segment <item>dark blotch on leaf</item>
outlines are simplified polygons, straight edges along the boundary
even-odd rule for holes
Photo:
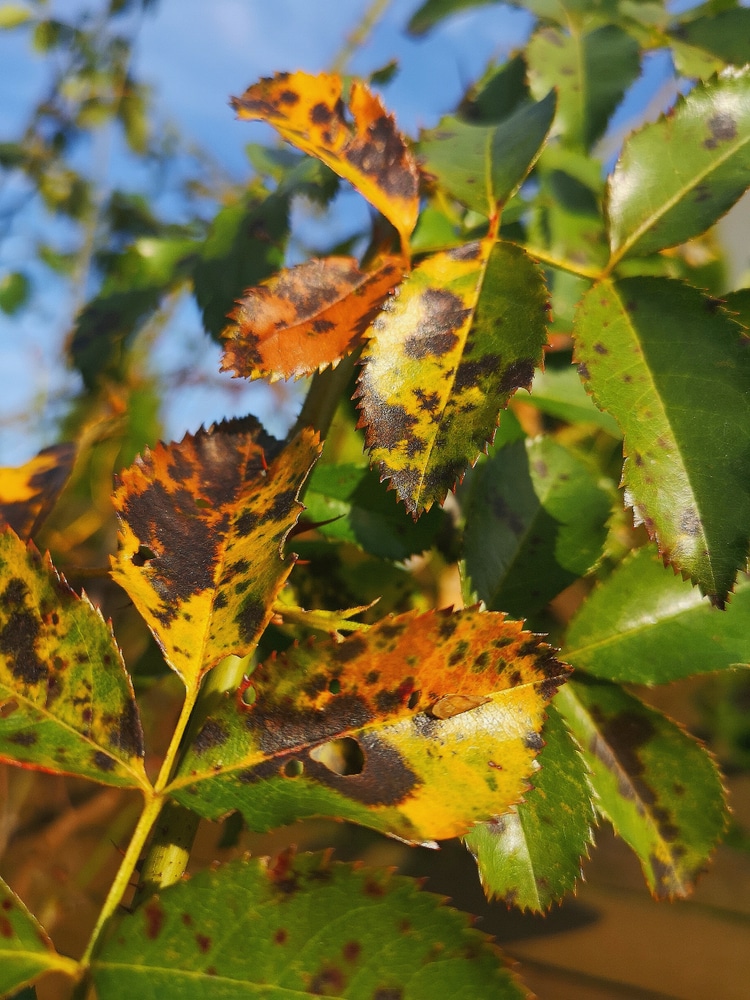
[[[165,914],[158,899],[153,899],[146,904],[142,909],[146,925],[145,931],[147,939],[154,940],[159,936],[164,922]]]
[[[367,641],[360,635],[355,635],[345,640],[334,648],[331,654],[331,658],[338,663],[346,663],[360,656],[366,652],[367,648]]]
[[[29,610],[19,606],[24,599],[26,588],[22,580],[14,578],[9,583],[0,600],[0,605],[15,605],[0,633],[0,652],[8,658],[10,669],[14,677],[29,685],[36,684],[48,677],[48,666],[37,656],[36,645],[41,626],[39,618]]]
[[[38,740],[38,735],[32,731],[28,730],[24,730],[13,734],[7,738],[9,742],[19,746],[26,747],[34,745]]]
[[[507,367],[502,376],[500,382],[500,390],[504,393],[509,393],[521,388],[529,388],[532,382],[534,374],[534,363],[532,359],[523,359],[514,362]]]
[[[221,723],[214,719],[208,719],[201,728],[193,743],[193,749],[195,753],[201,754],[226,742],[228,735],[227,731]]]
[[[123,706],[117,725],[110,734],[109,740],[112,746],[121,750],[129,756],[143,757],[145,752],[143,732],[136,704],[133,699],[128,699]]]
[[[539,733],[532,731],[526,734],[523,739],[523,743],[526,748],[536,751],[540,751],[544,746],[544,741]]]
[[[328,124],[331,120],[333,116],[332,110],[323,102],[319,102],[309,111],[309,118],[312,123],[318,125]]]
[[[95,767],[100,770],[106,772],[112,771],[116,765],[116,761],[108,754],[102,751],[97,751],[94,755],[93,760]]]
[[[249,645],[255,641],[262,627],[266,617],[266,608],[264,603],[251,595],[244,602],[240,611],[235,620],[237,625],[241,640]]]
[[[259,517],[255,512],[247,510],[242,513],[237,518],[234,525],[236,533],[241,537],[245,537],[250,534],[259,522]]]

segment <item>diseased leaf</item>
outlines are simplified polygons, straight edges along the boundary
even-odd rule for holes
[[[45,973],[53,970],[73,975],[77,968],[77,963],[56,953],[49,937],[15,893],[0,878],[0,995],[5,996],[15,995],[16,991],[40,978]]]
[[[388,478],[413,517],[442,500],[493,436],[500,412],[517,388],[530,386],[535,366],[541,366],[546,335],[547,296],[541,273],[518,246],[488,239],[433,255],[417,265],[381,317],[376,320],[363,356],[364,365],[356,392],[367,446],[383,480]]]
[[[490,939],[471,928],[467,916],[445,906],[442,899],[419,890],[410,879],[396,876],[386,869],[353,868],[323,856],[285,853],[276,859],[244,859],[196,875],[187,883],[174,885],[124,918],[91,964],[98,996],[135,996],[148,1000],[179,994],[197,1000],[244,1000],[251,997],[294,997],[327,996],[360,1000],[364,998],[431,1000],[438,976],[442,1000],[464,1000],[468,995],[503,1000],[523,1000],[528,995],[505,967]]]
[[[536,611],[582,575],[591,570],[602,554],[611,507],[611,497],[584,461],[558,443],[546,438],[521,441],[495,451],[474,475],[466,513],[465,544],[466,569],[479,598],[492,610],[503,609],[518,617]]]
[[[378,97],[372,94],[364,84],[356,80],[352,83],[349,98],[350,119],[346,117],[342,81],[338,76],[326,74],[316,76],[301,72],[279,74],[261,80],[232,102],[239,119],[264,120],[276,128],[284,139],[320,160],[349,182],[380,212],[395,226],[405,246],[416,222],[419,206],[417,168],[404,140]]]
[[[546,26],[539,28],[530,41],[526,51],[530,89],[538,100],[553,87],[558,87],[558,105],[556,123],[565,142],[572,147],[589,149],[605,131],[610,117],[622,99],[628,86],[638,77],[640,67],[638,42],[615,24],[608,24],[584,34],[577,27],[569,34],[556,27]]]
[[[597,798],[597,807],[637,855],[650,890],[659,899],[688,896],[726,826],[727,814],[720,774],[712,758],[698,742],[662,714],[650,708],[618,686],[604,681],[585,681],[577,676],[560,693],[555,703],[582,748]]]
[[[25,539],[32,537],[48,515],[69,477],[76,455],[76,446],[70,442],[45,448],[22,467],[0,469],[0,520],[10,525],[18,535]]]
[[[160,645],[169,664],[191,689],[205,673],[229,654],[245,655],[252,650],[272,614],[272,603],[292,569],[294,558],[283,559],[280,548],[303,508],[296,496],[320,450],[317,436],[307,429],[282,451],[253,418],[228,421],[186,437],[179,444],[159,445],[123,473],[114,500],[121,526],[119,551],[112,568],[113,578],[126,590]]]
[[[143,735],[132,687],[110,628],[84,594],[80,599],[54,570],[48,555],[43,559],[31,543],[27,547],[8,527],[0,532],[0,759],[34,768],[77,775],[110,785],[149,788],[143,765]]]
[[[729,69],[706,83],[698,83],[686,97],[680,97],[672,110],[657,122],[646,125],[627,140],[608,185],[607,206],[612,257],[616,261],[626,256],[645,255],[687,241],[708,229],[731,207],[749,186],[750,164],[750,69],[739,70]]]
[[[585,764],[578,748],[572,740],[553,704],[549,706],[543,733],[545,744],[539,756],[540,769],[534,779],[534,787],[513,810],[486,823],[476,825],[465,837],[465,843],[476,859],[482,884],[488,899],[498,898],[509,905],[542,913],[573,889],[581,875],[581,863],[593,841],[591,828],[595,820],[591,789]]]
[[[416,522],[404,517],[395,497],[379,484],[376,473],[367,468],[338,464],[334,466],[319,464],[314,470],[305,494],[306,518],[315,522],[331,522],[319,525],[318,531],[325,536],[354,543],[367,552],[384,559],[402,560],[430,548],[445,522],[446,514],[437,507]]]
[[[745,567],[750,529],[750,367],[741,329],[710,299],[691,286],[661,278],[633,278],[597,283],[582,300],[577,323],[576,353],[582,375],[597,404],[611,413],[623,429],[626,460],[622,471],[626,505],[633,507],[636,523],[644,523],[651,537],[656,539],[665,561],[691,577],[717,606],[723,606],[738,570]]]
[[[486,216],[493,216],[516,192],[536,160],[549,132],[555,112],[556,100],[554,91],[550,91],[541,101],[524,103],[505,120],[495,125],[471,124],[455,117],[444,117],[436,128],[424,134],[419,145],[420,155],[427,171],[437,176],[441,186],[465,205]]]
[[[223,330],[225,348],[222,369],[252,379],[266,377],[273,381],[280,378],[298,378],[337,364],[341,358],[361,345],[363,335],[388,295],[401,281],[402,267],[396,258],[388,258],[370,271],[362,271],[354,258],[332,257],[323,260],[310,260],[296,267],[281,271],[258,287],[247,290],[229,317],[232,323]]]
[[[239,808],[251,829],[266,830],[313,814],[342,818],[412,841],[422,842],[462,835],[473,823],[503,812],[523,794],[542,743],[540,734],[545,705],[565,679],[568,668],[557,661],[550,647],[503,615],[471,610],[390,617],[340,642],[326,641],[295,648],[255,669],[242,699],[228,695],[199,731],[168,791],[174,799],[212,819]]]
[[[750,665],[750,579],[743,573],[725,611],[721,614],[687,582],[665,569],[659,557],[648,547],[635,552],[594,590],[572,620],[566,638],[566,658],[572,665],[596,676],[624,683],[661,684],[696,674],[724,670],[741,665]]]

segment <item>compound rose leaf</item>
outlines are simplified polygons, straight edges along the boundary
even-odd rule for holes
[[[576,673],[576,681],[565,686],[555,703],[581,747],[595,794],[597,810],[614,825],[615,832],[627,842],[638,858],[651,893],[660,899],[688,896],[725,829],[728,815],[720,773],[714,761],[704,747],[675,723],[613,683],[590,680]]]
[[[417,265],[375,322],[363,355],[364,366],[357,387],[360,416],[372,462],[393,487],[414,518],[444,498],[494,436],[500,412],[517,388],[530,386],[535,366],[541,366],[546,335],[547,293],[541,273],[519,246],[487,239],[433,255]]]
[[[75,460],[76,448],[73,443],[64,443],[45,448],[23,466],[12,468],[0,468],[0,523],[5,522],[22,538],[27,539],[33,536],[50,511],[68,480]]]
[[[123,918],[91,964],[98,996],[188,997],[194,1000],[330,996],[345,1000],[415,998],[431,997],[439,976],[441,1000],[461,1000],[467,997],[491,997],[495,1000],[524,1000],[527,994],[507,968],[488,938],[469,926],[469,918],[389,869],[368,869],[331,861],[328,855],[296,855],[288,851],[273,859],[243,859],[195,875],[189,881],[172,886]]]
[[[750,523],[750,360],[743,332],[716,300],[681,282],[659,277],[636,277],[598,283],[583,297],[576,319],[576,357],[589,392],[618,422],[623,431],[626,459],[623,469],[624,500],[657,543],[665,562],[689,576],[717,606],[723,607],[738,571],[746,566]]]
[[[412,613],[389,618],[340,642],[326,641],[297,647],[255,669],[241,698],[228,694],[199,730],[168,792],[200,815],[215,818],[239,808],[252,829],[267,830],[314,814],[342,818],[416,843],[463,835],[472,824],[503,812],[522,796],[534,767],[546,704],[569,673],[543,641],[503,615],[472,609],[460,612]]]
[[[132,687],[110,627],[84,594],[79,598],[53,568],[49,556],[43,558],[32,544],[25,545],[10,528],[0,531],[0,759],[32,768],[76,775],[110,785],[149,788],[143,764],[143,734]]]
[[[249,120],[263,120],[274,126],[284,139],[327,164],[337,174],[347,180],[380,212],[390,221],[399,233],[404,247],[416,223],[419,208],[417,167],[404,139],[396,128],[393,117],[387,114],[380,100],[362,83],[355,80],[351,86],[348,109],[351,117],[347,117],[341,77],[327,74],[311,75],[303,72],[283,73],[261,80],[232,102],[239,118]]]
[[[292,569],[293,558],[284,559],[280,548],[303,508],[296,497],[320,450],[317,435],[306,430],[284,449],[251,418],[228,421],[186,437],[179,444],[159,445],[123,472],[114,499],[121,526],[119,552],[113,561],[112,576],[128,593],[160,645],[170,666],[189,688],[228,654],[245,655],[253,648],[272,613],[272,603]]]
[[[310,260],[296,267],[281,271],[259,286],[247,290],[229,317],[232,322],[222,331],[225,347],[222,369],[250,379],[267,378],[271,381],[306,376],[337,363],[361,344],[363,335],[388,295],[401,280],[402,267],[397,258],[389,258],[370,271],[362,271],[354,258],[333,257],[323,260]]]

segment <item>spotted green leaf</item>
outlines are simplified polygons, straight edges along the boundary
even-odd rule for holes
[[[542,913],[574,888],[581,874],[581,862],[592,842],[591,828],[595,818],[587,770],[579,750],[572,740],[553,704],[549,709],[543,733],[545,745],[539,756],[540,771],[534,776],[534,786],[512,810],[486,823],[478,824],[464,837],[466,845],[475,856],[485,894],[491,899],[498,898],[507,904]]]
[[[742,573],[724,613],[720,613],[691,585],[664,567],[660,558],[649,547],[636,551],[594,590],[570,623],[565,642],[565,657],[571,664],[596,676],[624,683],[665,683],[695,674],[724,670],[741,665],[750,665],[750,579]]]
[[[386,870],[355,869],[324,856],[284,854],[275,859],[246,859],[195,875],[189,882],[170,887],[124,918],[92,963],[93,977],[100,998],[135,997],[151,1000],[180,995],[196,1000],[245,1000],[251,998],[326,996],[362,1000],[366,998],[432,1000],[437,979],[442,1000],[464,1000],[468,996],[521,1000],[528,995],[507,969],[487,937],[470,928],[468,918],[445,905],[442,899],[419,890],[412,881]]]
[[[550,647],[501,614],[468,610],[387,617],[367,631],[337,642],[331,640],[298,646],[255,669],[241,698],[228,693],[198,732],[167,792],[181,803],[212,819],[239,808],[251,829],[266,830],[313,814],[343,818],[416,843],[463,835],[472,823],[506,811],[526,789],[538,748],[545,706],[567,675],[567,668],[556,660]]]
[[[15,893],[0,878],[0,995],[5,996],[15,995],[16,991],[40,978],[45,972],[56,971],[75,976],[77,963],[58,954],[46,933]]]
[[[424,134],[420,142],[419,151],[426,171],[437,176],[441,186],[465,205],[486,216],[493,216],[515,193],[534,164],[548,135],[555,112],[556,100],[554,91],[550,91],[539,103],[525,102],[500,123],[491,125],[472,124],[455,117],[443,118],[436,128]]]
[[[639,46],[631,36],[614,24],[605,25],[589,32],[583,32],[572,22],[570,33],[549,25],[539,28],[527,46],[530,89],[538,100],[553,87],[558,87],[558,107],[556,123],[565,143],[576,148],[589,149],[604,132],[612,114],[622,99],[626,90],[639,74]]]
[[[750,184],[750,69],[728,69],[706,83],[700,83],[665,116],[645,126],[626,141],[608,186],[607,204],[612,262],[627,256],[644,255],[687,241],[708,229],[734,204]]]
[[[292,569],[293,558],[284,559],[280,548],[303,508],[296,498],[320,450],[316,434],[306,430],[283,450],[250,418],[223,423],[184,438],[179,444],[159,445],[123,473],[114,500],[121,526],[119,551],[112,567],[112,576],[126,590],[159,643],[170,666],[191,689],[203,675],[229,654],[246,655],[254,646],[272,614],[272,603]]]
[[[54,569],[48,556],[43,559],[31,543],[27,546],[8,527],[0,533],[0,759],[25,766],[84,777],[110,785],[149,788],[143,764],[143,734],[131,684],[109,626],[85,595],[79,598]]]
[[[568,449],[548,438],[516,442],[497,450],[473,475],[466,514],[465,545],[466,568],[478,596],[490,609],[506,611],[514,615],[530,615],[594,566],[602,552],[612,500],[593,469]]]
[[[602,681],[585,681],[581,678],[565,686],[555,703],[581,747],[588,766],[599,812],[612,822],[615,830],[637,855],[650,891],[659,899],[688,896],[724,830],[728,818],[719,769],[704,747],[662,714],[649,707],[617,685]]]
[[[633,508],[635,518],[657,541],[664,560],[692,578],[716,605],[723,607],[738,570],[745,567],[750,530],[750,358],[739,326],[711,299],[686,284],[661,278],[632,278],[596,284],[583,299],[577,318],[576,356],[588,388],[598,405],[613,415],[623,429],[626,459],[622,473],[626,504]]]
[[[541,273],[519,247],[487,239],[433,255],[418,265],[373,327],[363,355],[364,365],[358,384],[360,420],[373,463],[396,491],[414,517],[443,499],[493,436],[501,410],[518,387],[529,387],[535,367],[541,363],[546,334],[547,295]]]

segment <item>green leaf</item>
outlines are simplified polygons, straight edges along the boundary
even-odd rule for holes
[[[605,132],[611,115],[622,99],[626,90],[639,74],[639,46],[635,40],[614,24],[608,24],[584,35],[575,29],[571,35],[551,26],[539,28],[528,44],[527,57],[531,92],[539,99],[553,87],[558,88],[558,109],[556,125],[568,145],[588,150]]]
[[[40,978],[46,972],[54,970],[75,976],[77,963],[56,953],[47,934],[14,892],[0,878],[0,995],[7,996]]]
[[[517,388],[530,386],[535,366],[540,366],[546,335],[547,293],[539,270],[518,246],[487,239],[433,255],[420,263],[402,285],[391,306],[376,321],[362,357],[365,363],[357,388],[362,425],[366,428],[366,443],[383,479],[388,477],[413,517],[442,500],[492,437],[501,411]]]
[[[98,295],[89,302],[78,316],[69,347],[72,362],[80,371],[87,386],[91,387],[122,364],[122,354],[142,326],[156,311],[165,295],[184,281],[189,274],[196,252],[196,242],[183,238],[159,238],[143,237],[115,259]]]
[[[724,605],[738,569],[745,568],[750,530],[750,374],[748,354],[739,326],[720,309],[718,303],[686,284],[665,278],[637,278],[599,282],[583,298],[578,317],[576,352],[581,372],[597,404],[611,413],[623,429],[626,460],[622,471],[626,505],[633,507],[636,523],[644,523],[666,561],[692,578],[718,607]]]
[[[733,205],[748,187],[750,168],[750,69],[738,70],[730,69],[706,83],[700,83],[685,97],[680,97],[673,110],[656,122],[645,126],[626,141],[608,186],[608,212],[612,260],[617,261],[626,256],[645,255],[687,241],[708,229]]]
[[[522,105],[532,100],[526,82],[526,63],[522,54],[518,53],[500,66],[491,66],[470,90],[460,103],[459,110],[461,116],[464,120],[479,123],[498,123],[508,118]]]
[[[30,543],[28,547],[8,528],[0,532],[0,759],[25,766],[76,775],[114,786],[150,788],[143,765],[143,734],[131,684],[109,626],[84,594],[80,599],[53,568],[48,555],[44,560]]]
[[[624,683],[660,684],[697,674],[723,670],[750,663],[750,579],[743,573],[725,611],[721,614],[687,582],[665,569],[660,558],[647,547],[636,551],[594,590],[572,620],[565,640],[565,657],[571,664],[596,676]]]
[[[424,133],[419,145],[420,155],[428,172],[436,175],[441,185],[466,206],[490,217],[508,201],[518,189],[537,158],[549,132],[555,112],[556,99],[554,91],[550,91],[541,101],[523,104],[498,125],[475,125],[451,116],[444,118],[434,130]]]
[[[239,808],[251,829],[263,831],[314,815],[341,818],[416,843],[464,835],[472,824],[502,813],[519,800],[534,765],[546,705],[569,672],[555,657],[550,647],[504,615],[474,609],[389,616],[342,641],[326,640],[294,646],[256,668],[241,693],[226,693],[195,737],[166,793],[204,817],[217,818]]]
[[[587,771],[580,752],[572,740],[553,703],[549,709],[543,733],[545,745],[538,759],[541,768],[533,777],[533,787],[516,808],[492,821],[475,826],[463,840],[476,859],[483,887],[489,900],[498,898],[507,904],[541,913],[574,889],[581,874],[581,862],[593,842],[591,830],[595,817]]]
[[[4,275],[0,281],[0,310],[9,315],[13,315],[23,307],[28,300],[30,292],[30,283],[26,275],[20,272],[11,272]]]
[[[489,4],[496,0],[427,0],[412,16],[408,24],[407,30],[414,35],[420,35],[424,34],[445,18],[459,11]]]
[[[466,567],[477,594],[491,610],[505,610],[515,616],[528,615],[542,607],[566,587],[593,568],[601,554],[607,532],[606,525],[611,509],[611,495],[600,485],[598,475],[577,456],[549,438],[515,443],[497,450],[472,476],[472,487],[466,511],[465,548]]]
[[[441,898],[420,891],[411,881],[385,870],[355,869],[319,855],[293,856],[287,852],[276,859],[242,860],[193,876],[189,882],[170,887],[123,919],[91,965],[99,997],[156,1000],[180,995],[195,1000],[245,1000],[252,998],[330,996],[360,1000],[365,998],[433,1000],[438,979],[442,1000],[464,1000],[469,996],[521,1000],[527,995],[504,965],[487,937],[470,928],[468,918],[446,906]]]
[[[595,424],[615,439],[621,439],[622,433],[618,424],[610,414],[598,408],[584,388],[579,374],[573,365],[555,366],[552,356],[548,356],[544,371],[536,370],[530,396],[526,402],[551,416],[571,424],[584,423]]]
[[[321,465],[314,469],[305,496],[306,520],[321,522],[334,518],[332,523],[320,525],[317,530],[325,536],[354,543],[367,552],[384,559],[403,560],[431,547],[447,516],[436,507],[416,523],[405,517],[394,496],[379,484],[377,475],[368,468],[350,465]]]
[[[750,288],[741,288],[724,295],[725,310],[735,317],[737,321],[743,326],[746,331],[750,331]]]
[[[240,298],[245,289],[258,284],[282,266],[289,229],[289,197],[283,193],[276,192],[261,201],[249,196],[220,210],[214,220],[208,237],[202,247],[200,257],[194,269],[194,286],[196,299],[202,314],[205,330],[218,340],[236,300]]]
[[[723,11],[713,16],[699,17],[682,25],[673,32],[678,39],[714,55],[726,63],[742,66],[750,61],[750,10],[740,7]]]
[[[591,783],[597,796],[597,808],[637,855],[652,894],[659,899],[688,896],[726,826],[727,814],[720,774],[712,758],[698,742],[662,714],[650,708],[618,686],[604,681],[585,681],[580,678],[564,686],[555,703],[581,747],[591,773]]]

